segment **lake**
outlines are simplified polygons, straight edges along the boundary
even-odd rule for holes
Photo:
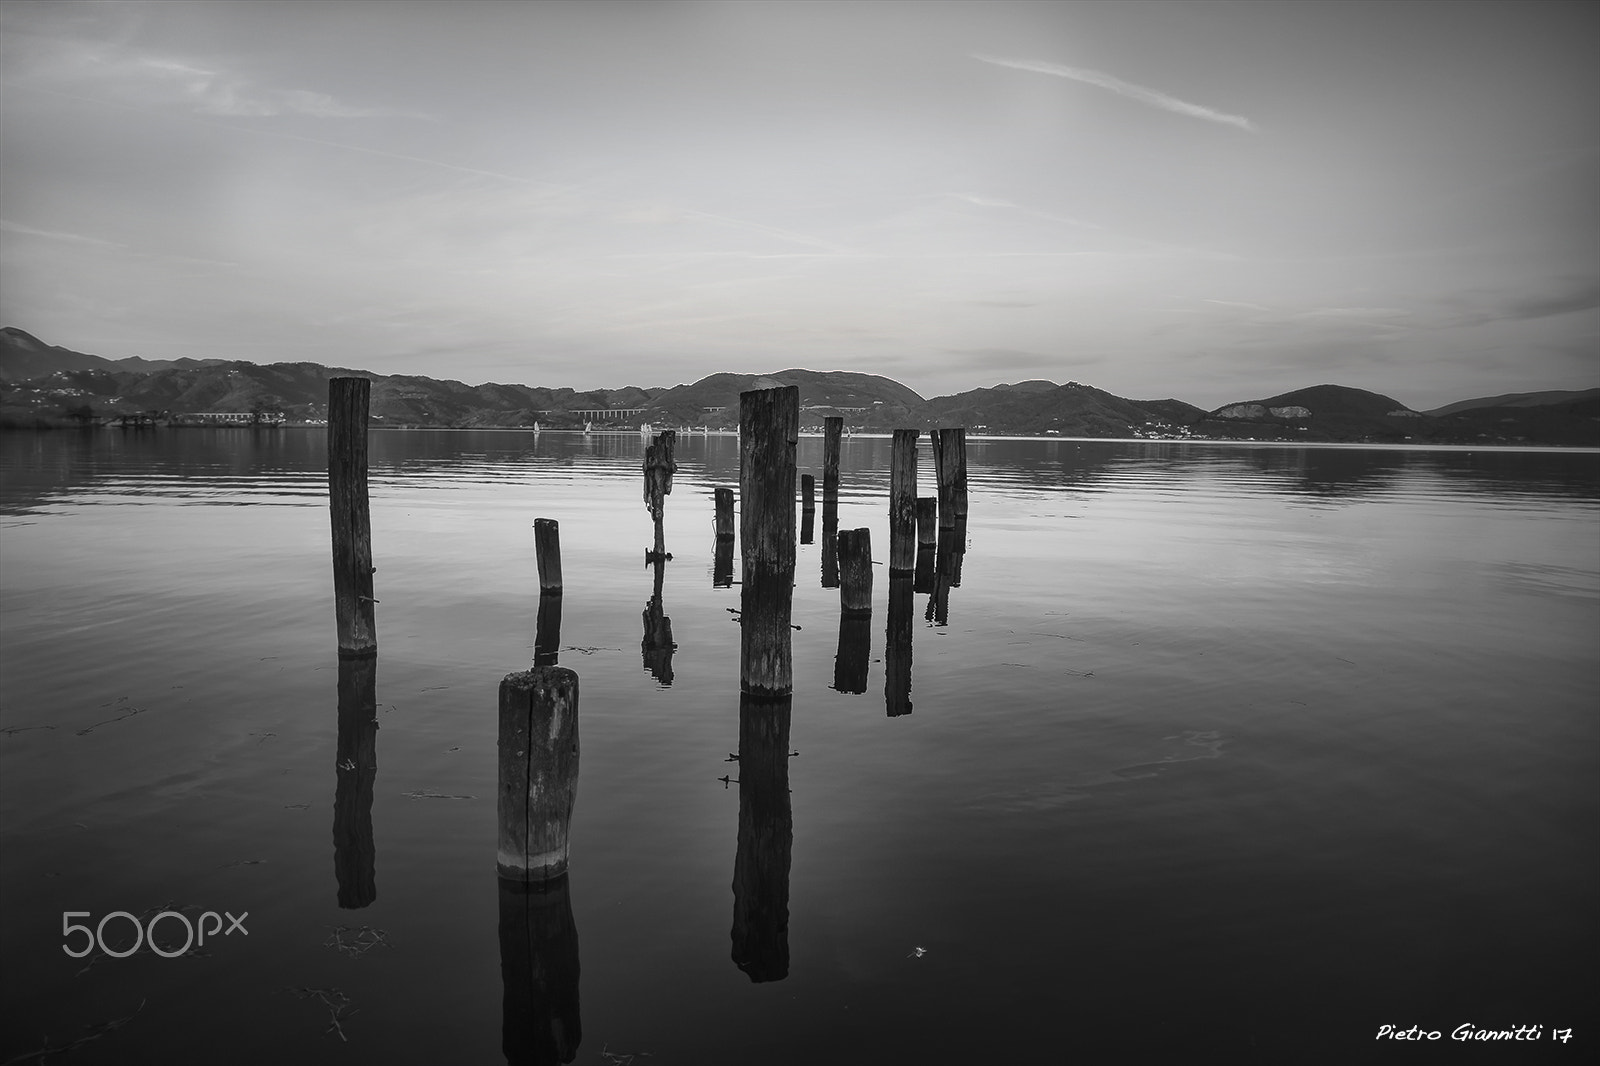
[[[908,714],[886,675],[889,440],[845,439],[839,525],[871,530],[876,572],[872,620],[843,634],[865,683],[842,683],[839,590],[822,587],[820,545],[798,547],[787,790],[768,788],[756,816],[793,832],[785,871],[741,875],[739,586],[716,582],[711,492],[739,482],[736,438],[680,435],[659,598],[650,568],[639,434],[389,431],[371,434],[371,499],[379,655],[364,675],[336,657],[323,432],[293,428],[0,433],[0,914],[5,983],[0,1061],[162,1062],[432,1064],[571,1061],[619,1066],[854,1063],[1574,1061],[1593,1044],[1600,856],[1600,454],[1584,451],[1402,449],[1061,440],[969,440],[970,513],[960,579],[938,611],[914,594]],[[559,520],[565,580],[558,661],[579,674],[582,749],[568,877],[509,935],[495,870],[497,686],[531,661],[539,599],[531,523]],[[340,705],[376,703],[375,775],[341,772]],[[1537,1046],[1454,1041],[1460,1027],[1543,1026]],[[209,939],[188,947],[182,918],[164,917],[137,952],[134,928],[166,909],[198,923]],[[1420,1046],[1374,1038],[1384,1024],[1443,1034]],[[801,439],[799,470],[821,476],[822,440]],[[652,601],[677,647],[646,647]],[[921,492],[934,494],[925,436]]]

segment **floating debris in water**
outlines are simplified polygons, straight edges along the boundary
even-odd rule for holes
[[[406,798],[419,799],[475,800],[477,796],[469,795],[443,794],[420,789],[402,795]]]
[[[330,1027],[324,1032],[336,1032],[342,1041],[348,1042],[341,1024],[341,1018],[353,1013],[350,998],[339,989],[288,988],[283,990],[296,994],[301,999],[315,998],[330,1010]]]
[[[332,947],[349,957],[358,958],[377,946],[388,946],[386,931],[369,926],[354,927],[337,926],[328,940],[324,942],[323,947]]]
[[[115,723],[137,715],[143,713],[147,708],[135,708],[113,719],[95,723],[79,731],[74,735],[81,736],[87,735],[102,726]],[[123,697],[114,702],[119,704],[126,701],[127,697]]]
[[[906,957],[909,958],[921,958],[927,953],[927,949],[916,945]]]
[[[43,1063],[48,1056],[71,1052],[84,1044],[97,1039],[127,1024],[144,1009],[147,1000],[142,999],[139,1007],[131,1014],[125,1017],[87,1025],[83,1035],[65,1044],[52,1047],[46,1035],[43,1047],[33,1052],[25,1053],[7,1060],[3,1066],[11,1066],[32,1061]]]

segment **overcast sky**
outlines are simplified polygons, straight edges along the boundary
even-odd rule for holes
[[[1131,398],[1178,397],[1207,407],[1328,381],[1384,392],[1417,409],[1496,392],[1600,386],[1600,4],[1446,2],[780,3],[31,3],[0,5],[0,320],[52,343],[101,355],[306,360],[376,371],[581,388],[679,384],[720,370],[843,369],[886,374],[929,396],[1033,378],[1082,381]]]

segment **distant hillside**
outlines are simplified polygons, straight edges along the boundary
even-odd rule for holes
[[[1061,386],[1048,381],[1031,381],[1010,385],[1003,384],[927,401],[927,414],[930,424],[967,426],[976,430],[1018,435],[1043,434],[1082,437],[1126,437],[1163,431],[1170,433],[1191,421],[1202,411],[1179,401],[1155,401],[1147,403],[1129,400],[1074,381]]]
[[[1401,441],[1427,435],[1426,418],[1390,397],[1351,387],[1324,384],[1260,399],[1228,404],[1207,413],[1192,426],[1201,435],[1220,437],[1320,441]]]
[[[1517,393],[1459,401],[1424,413],[1435,417],[1455,414],[1475,409],[1511,407],[1515,408],[1573,404],[1600,398],[1600,388],[1577,391],[1551,391],[1527,393]]]
[[[919,422],[927,402],[916,392],[890,378],[855,372],[790,369],[767,375],[716,373],[693,383],[657,391],[648,403],[647,419],[668,424],[737,425],[739,394],[752,388],[793,385],[799,388],[802,424],[820,426],[824,417],[839,415],[849,424],[865,428],[893,428],[893,424],[906,424],[906,418]]]
[[[138,357],[109,360],[99,356],[77,352],[58,346],[50,346],[25,331],[12,327],[0,327],[0,382],[21,381],[48,375],[59,370],[84,370],[148,372],[179,367],[195,367],[220,364],[225,360],[197,360],[185,358],[174,360],[149,360]]]

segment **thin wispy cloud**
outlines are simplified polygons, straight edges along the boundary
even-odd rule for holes
[[[1224,112],[1182,100],[1160,91],[1130,83],[1103,72],[1039,61],[1003,58],[974,53],[971,58],[1002,67],[1052,75],[1093,85],[1157,108],[1171,112],[1256,132],[1257,128],[1253,122],[1245,117]]]

